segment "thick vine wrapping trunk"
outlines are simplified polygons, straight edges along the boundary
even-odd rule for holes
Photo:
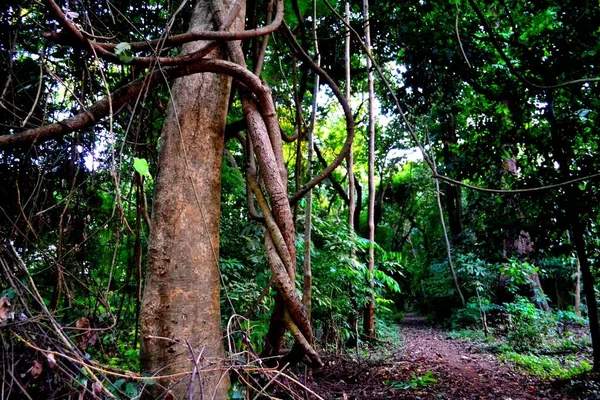
[[[194,371],[196,361],[200,371],[191,389],[193,398],[227,399],[229,380],[223,365],[224,353],[220,309],[219,248],[220,190],[224,131],[232,78],[220,74],[204,73],[180,78],[174,82],[160,143],[161,149],[154,199],[147,274],[141,313],[142,334],[141,363],[143,372],[159,375],[179,374]],[[213,30],[214,26],[212,19],[213,12],[210,1],[201,0],[196,3],[192,16],[189,29]],[[170,388],[175,398],[184,398],[190,389],[190,380],[176,376],[159,380],[160,384]],[[184,53],[190,53],[202,47],[203,41],[184,45]],[[243,12],[233,24],[232,30],[240,30],[243,25]],[[154,385],[151,396],[156,397],[165,391],[158,385]],[[229,0],[221,6],[227,13],[234,1]],[[210,55],[218,59],[222,56],[218,50]]]
[[[316,365],[321,365],[321,360],[310,344],[313,340],[310,322],[302,303],[295,289],[296,259],[295,227],[287,191],[287,169],[284,161],[281,134],[270,89],[263,85],[261,95],[261,109],[258,108],[254,97],[246,90],[241,91],[241,101],[248,132],[264,186],[269,196],[269,206],[256,181],[255,172],[250,169],[247,174],[247,178],[265,218],[268,230],[265,237],[265,242],[268,263],[273,273],[275,286],[278,292],[276,303],[284,302],[284,308],[279,303],[275,308],[267,336],[268,341],[265,346],[266,356],[278,355],[281,350],[285,331],[289,329],[296,340],[295,353],[299,356],[294,361],[299,361],[304,354],[308,354]],[[228,43],[227,49],[231,59],[240,66],[246,67],[246,63],[240,46],[233,43]]]

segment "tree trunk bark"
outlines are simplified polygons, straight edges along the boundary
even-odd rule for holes
[[[588,316],[593,352],[593,370],[597,372],[600,371],[600,326],[596,296],[595,297],[594,277],[591,271],[590,263],[587,254],[584,236],[585,233],[584,228],[580,221],[571,219],[573,230],[573,240],[578,256],[586,301],[588,308]],[[568,206],[570,210],[568,210],[571,218],[579,218],[574,207]]]
[[[159,380],[160,385],[151,386],[146,396],[156,398],[164,394],[163,386],[169,389],[175,398],[183,398],[191,391],[192,398],[228,399],[229,378],[223,363],[225,352],[221,341],[222,333],[220,306],[219,253],[219,236],[221,169],[224,133],[231,85],[231,79],[224,75],[201,73],[177,79],[174,83],[161,138],[161,150],[155,190],[146,284],[143,297],[141,319],[142,331],[141,364],[143,372],[164,376],[194,371],[196,365],[200,379],[196,379],[193,386],[180,375]],[[213,29],[213,11],[210,0],[197,1],[192,14],[189,29],[208,30]],[[194,42],[183,46],[183,53],[190,53],[202,47],[204,42]],[[243,26],[244,16],[242,11],[231,29],[238,30]],[[222,6],[227,13],[234,1],[228,1]],[[215,50],[211,57],[221,57],[220,50]]]
[[[353,144],[350,148],[347,158],[348,182],[348,222],[351,234],[349,239],[352,240],[355,233],[356,193],[354,171],[354,161]],[[349,289],[352,309],[348,318],[348,326],[352,327],[353,333],[348,341],[347,345],[354,345],[358,355],[358,332],[360,309],[357,304],[355,291],[351,283]],[[351,64],[350,59],[351,31],[347,28],[345,40],[345,82],[346,86],[345,90],[346,100],[350,105],[351,97]],[[350,27],[350,5],[347,1],[345,4],[345,24]],[[354,248],[351,249],[351,258],[354,259],[356,255]]]
[[[265,240],[267,260],[273,274],[275,286],[279,296],[275,299],[286,303],[284,308],[276,307],[267,336],[269,341],[262,354],[267,357],[278,355],[283,341],[283,323],[296,339],[294,350],[290,353],[289,362],[293,363],[301,360],[304,354],[308,355],[315,365],[322,365],[320,358],[311,345],[313,341],[312,330],[303,305],[295,289],[296,273],[296,248],[293,215],[287,195],[287,169],[284,161],[281,134],[272,97],[269,90],[265,89],[260,108],[255,102],[255,98],[243,88],[240,93],[243,110],[257,163],[260,168],[260,175],[269,198],[268,203],[258,183],[256,173],[252,168],[247,169],[247,180],[264,216],[267,229]],[[237,64],[245,67],[246,63],[240,46],[230,42],[227,46],[229,56]]]
[[[446,185],[445,200],[450,232],[452,236],[451,239],[452,243],[456,244],[457,239],[463,230],[462,190],[461,186]],[[443,131],[444,138],[443,151],[444,163],[448,166],[456,163],[456,157],[451,151],[450,146],[457,143],[458,138],[456,134],[455,121],[454,115],[450,113],[450,119],[447,123],[447,129]],[[450,176],[455,176],[454,171]]]
[[[354,231],[354,215],[356,207],[355,195],[354,170],[354,161],[353,146],[351,146],[347,158],[348,182],[348,197],[349,201],[348,208],[349,209],[348,222],[351,230]],[[346,88],[345,92],[346,96],[346,100],[350,103],[351,97],[351,75],[350,52],[350,29],[348,29],[346,33],[345,42],[345,72]],[[350,6],[347,1],[345,4],[345,21],[348,27],[350,25]],[[354,250],[352,255],[354,257]]]
[[[303,296],[302,300],[306,311],[307,318],[311,321],[312,305],[312,276],[311,253],[312,212],[312,205],[313,201],[312,194],[312,188],[307,194],[305,216],[305,237],[303,277]],[[308,133],[307,176],[309,182],[312,178],[312,169],[314,146],[314,134],[315,130],[318,100],[319,82],[319,75],[315,73],[310,126]],[[314,58],[317,65],[320,66],[320,57],[318,44],[317,27],[316,2],[313,2],[313,33],[315,56]]]
[[[369,195],[368,212],[368,238],[370,243],[369,248],[368,268],[369,274],[369,280],[368,284],[371,291],[370,297],[365,307],[363,319],[363,329],[365,334],[371,338],[375,338],[375,320],[374,322],[375,310],[374,279],[375,256],[374,251],[375,227],[374,215],[375,211],[375,188],[374,173],[375,163],[374,159],[375,149],[374,91],[371,59],[367,55],[366,64],[368,73],[369,115],[368,133],[369,137],[368,166]],[[370,56],[371,50],[369,12],[369,8],[368,0],[363,0],[363,17],[365,21],[365,25],[364,29],[365,37],[366,51]]]
[[[581,293],[580,289],[581,283],[581,269],[579,259],[580,258],[576,257],[576,269],[574,287],[574,303],[573,305],[575,314],[581,318]]]

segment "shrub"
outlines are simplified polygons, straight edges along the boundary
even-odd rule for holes
[[[456,329],[468,327],[473,327],[481,325],[481,312],[478,303],[472,299],[466,304],[465,308],[458,309],[452,316],[450,321],[452,329]]]
[[[509,352],[502,355],[500,358],[512,361],[521,369],[525,371],[529,374],[535,376],[545,379],[553,378],[564,379],[569,379],[586,372],[591,371],[592,367],[587,361],[578,361],[572,358],[560,360],[559,359],[546,356],[524,355],[512,352]]]
[[[516,350],[523,351],[534,349],[538,347],[542,344],[541,338],[548,337],[556,326],[556,320],[552,313],[541,310],[537,308],[527,299],[518,295],[514,303],[504,303],[504,310],[509,314],[510,320],[509,332],[507,336],[508,343]]]

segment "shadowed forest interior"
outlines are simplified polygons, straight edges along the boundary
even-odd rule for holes
[[[600,9],[597,3],[581,0],[375,0],[220,0],[170,1],[8,0],[0,9],[0,313],[2,399],[600,399],[600,328],[598,315],[600,240],[600,130]]]

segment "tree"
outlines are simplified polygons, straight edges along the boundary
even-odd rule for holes
[[[509,279],[540,270],[536,288],[561,299],[573,289],[568,260],[579,258],[596,360],[600,357],[593,261],[598,250],[598,109],[598,10],[576,2],[438,2],[414,0],[378,2],[369,17],[367,0],[349,2],[344,21],[341,2],[299,1],[202,1],[177,5],[156,0],[122,0],[110,3],[10,0],[1,12],[0,69],[8,78],[0,88],[0,232],[23,260],[40,291],[32,305],[49,305],[57,328],[85,318],[99,333],[102,349],[68,347],[70,330],[64,336],[69,356],[124,360],[119,366],[138,371],[138,321],[142,316],[142,371],[156,375],[160,385],[148,386],[154,397],[169,389],[176,396],[225,396],[228,364],[240,362],[240,351],[280,366],[301,362],[320,365],[318,333],[324,331],[323,340],[359,344],[357,314],[363,312],[364,334],[374,336],[376,319],[393,314],[392,299],[400,306],[405,295],[428,312],[483,311],[492,296],[485,291],[504,269],[496,268],[516,248],[528,248],[510,259]],[[403,162],[408,149],[425,136],[424,162]],[[233,315],[227,334],[231,351],[229,360],[221,342],[227,317]],[[551,291],[542,265],[554,265],[556,287]],[[363,132],[352,147],[355,121]],[[401,282],[406,293],[387,298]],[[305,235],[296,230],[303,212]],[[296,264],[305,262],[304,284]],[[348,31],[346,58],[341,38]],[[30,342],[42,349],[47,344],[36,338]],[[1,276],[0,288],[3,292],[9,278]],[[350,109],[350,92],[358,108]],[[342,222],[348,206],[349,225]]]
[[[367,74],[368,98],[368,144],[368,183],[369,187],[368,194],[368,238],[370,243],[368,260],[369,284],[373,290],[374,284],[375,254],[374,248],[375,244],[375,139],[375,100],[373,76],[372,70],[371,49],[369,6],[368,0],[363,0],[364,35],[365,39],[367,58],[366,56]],[[365,306],[363,321],[363,328],[366,335],[371,338],[375,338],[375,296],[372,292]]]
[[[468,193],[465,238],[473,234],[480,252],[485,246],[490,255],[502,240],[502,233],[513,203],[512,196],[518,196],[526,219],[523,223],[536,244],[536,256],[541,258],[549,251],[561,251],[568,230],[572,235],[572,244],[577,250],[588,304],[595,363],[598,369],[600,349],[593,275],[588,269],[590,238],[596,208],[593,204],[598,195],[596,182],[597,160],[597,131],[591,128],[598,117],[596,113],[598,84],[596,67],[599,55],[597,49],[598,9],[589,9],[584,3],[538,2],[513,3],[495,2],[484,4],[470,0],[466,4],[413,1],[395,5],[378,20],[380,30],[395,23],[401,26],[394,41],[402,49],[391,48],[389,54],[397,53],[396,62],[407,67],[396,89],[403,95],[414,114],[426,116],[437,149],[444,155],[439,171],[440,179],[454,177],[453,185],[471,184],[469,190],[488,189],[486,193]],[[460,231],[458,197],[449,192],[447,206],[455,232]],[[502,162],[513,157],[520,170],[513,177],[507,177]],[[449,120],[453,123],[450,130],[445,128]],[[467,241],[464,245],[465,250],[471,247]],[[579,179],[586,184],[576,185]]]
[[[173,375],[159,383],[170,390],[176,398],[182,398],[189,392],[195,397],[228,398],[229,379],[224,365],[225,353],[221,340],[222,334],[220,309],[219,244],[221,169],[225,128],[231,84],[231,77],[213,73],[202,73],[179,78],[174,82],[161,137],[161,147],[152,214],[151,234],[148,247],[149,256],[142,308],[141,355],[142,371],[155,375]],[[188,31],[200,30],[207,31],[218,25],[214,19],[216,2],[200,1],[194,7]],[[188,385],[178,374],[192,370],[199,374],[205,368],[216,372],[202,374],[198,383]],[[184,45],[182,54],[192,54],[205,46],[207,42],[199,41]],[[240,12],[231,30],[241,30],[245,16]],[[215,49],[210,56],[217,59],[224,58],[222,50]],[[152,385],[153,397],[158,397],[164,389]],[[234,2],[224,3],[223,12],[229,12]]]

